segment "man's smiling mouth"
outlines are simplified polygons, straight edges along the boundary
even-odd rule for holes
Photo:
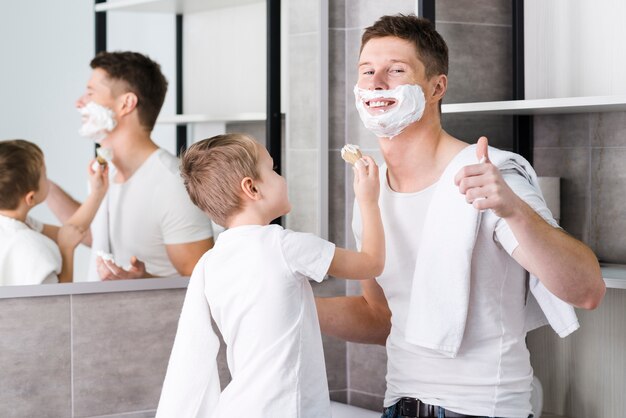
[[[395,99],[381,98],[376,98],[368,101],[364,101],[365,107],[370,110],[375,110],[379,112],[384,112],[390,109],[398,103]]]

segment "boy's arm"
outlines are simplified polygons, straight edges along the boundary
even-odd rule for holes
[[[86,231],[88,230],[105,195],[108,188],[108,166],[103,166],[96,164],[96,171],[89,165],[89,180],[91,188],[91,192],[85,201],[64,223],[74,225]]]
[[[362,157],[368,162],[367,167],[360,159],[355,165],[354,169],[355,173],[354,184],[355,193],[362,219],[363,227],[362,247],[360,251],[353,251],[337,247],[329,269],[329,274],[341,278],[362,280],[374,278],[382,273],[385,260],[385,242],[384,233],[380,211],[378,204],[379,192],[379,177],[378,168],[371,157]]]
[[[69,218],[78,210],[81,204],[75,200],[66,192],[53,181],[49,181],[49,192],[45,202],[53,213],[62,224],[66,223]],[[45,224],[42,233],[57,243],[57,239],[59,227],[54,225]],[[92,240],[91,233],[88,229],[82,242],[82,243],[88,246],[91,246]]]
[[[67,224],[59,228],[58,227],[57,242],[60,250],[62,261],[62,268],[59,274],[59,282],[62,283],[73,282],[73,273],[74,251],[77,245],[80,243],[84,236],[86,230],[71,224]]]

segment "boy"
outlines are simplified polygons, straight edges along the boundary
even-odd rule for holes
[[[81,241],[93,218],[107,189],[108,183],[108,170],[98,165],[96,171],[89,167],[91,193],[85,202],[63,227],[59,227],[41,224],[28,216],[29,211],[46,199],[49,187],[43,153],[37,145],[24,140],[0,140],[0,285],[21,285],[62,282],[71,282],[73,278],[73,260],[74,250]]]
[[[331,416],[320,329],[309,279],[321,282],[327,273],[349,279],[373,278],[382,272],[385,256],[383,227],[377,202],[379,193],[378,168],[371,158],[365,157],[355,165],[354,189],[364,220],[362,252],[345,250],[311,234],[297,233],[269,223],[290,211],[285,179],[273,171],[273,162],[267,151],[251,138],[244,135],[230,134],[218,136],[195,143],[183,156],[181,172],[191,199],[217,223],[228,228],[218,238],[214,248],[204,255],[196,267],[190,281],[157,413],[157,417],[214,417],[237,416],[275,418],[314,418]],[[221,394],[215,359],[220,344],[211,327],[212,316],[226,341],[228,363],[233,379]]]

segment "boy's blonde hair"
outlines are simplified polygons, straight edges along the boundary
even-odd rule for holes
[[[20,200],[28,193],[39,191],[39,182],[41,177],[44,164],[44,158],[43,153],[37,145],[25,140],[17,139],[0,141],[0,209],[5,210],[13,210],[18,208]]]
[[[252,137],[242,134],[224,134],[202,140],[194,144],[183,154],[181,164],[181,174],[187,191],[193,203],[206,213],[218,224],[224,226],[229,218],[242,209],[241,192],[241,182],[246,176],[255,180],[259,178],[257,166],[259,155],[258,144]]]

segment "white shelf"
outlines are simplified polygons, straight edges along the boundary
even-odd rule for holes
[[[626,289],[626,265],[616,264],[601,264],[602,271],[603,277],[607,287],[608,288]]]
[[[211,116],[200,114],[190,114],[170,115],[157,118],[157,124],[182,124],[205,123],[218,123],[241,122],[264,121],[266,120],[266,113],[242,113],[226,116]]]
[[[250,4],[263,2],[265,0],[108,0],[107,2],[96,4],[94,8],[96,12],[110,12],[114,11],[137,12],[174,13],[178,14],[199,12],[223,8],[235,7]]]
[[[442,113],[451,114],[480,114],[503,115],[530,115],[553,114],[586,113],[620,111],[626,111],[626,96],[621,95],[619,96],[598,96],[545,99],[502,101],[468,103],[446,104],[442,104]]]

